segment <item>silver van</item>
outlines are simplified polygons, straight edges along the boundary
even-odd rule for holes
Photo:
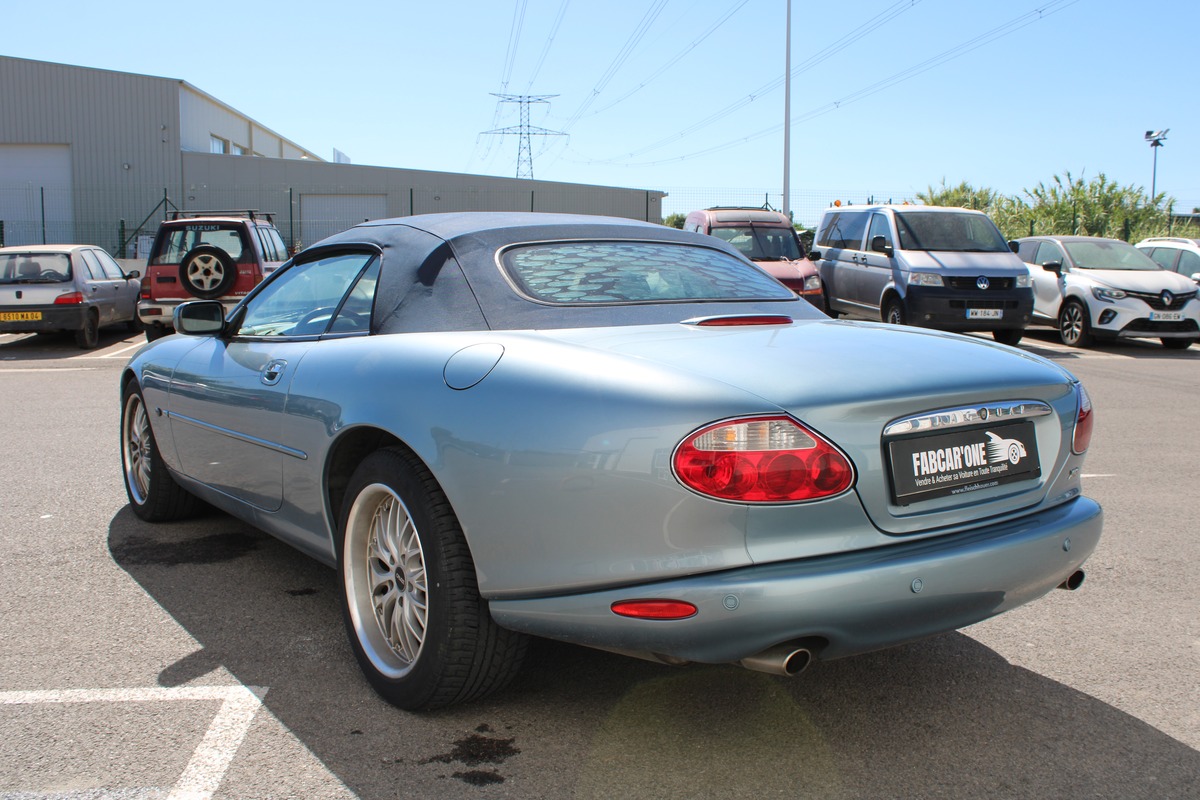
[[[951,331],[988,331],[999,343],[1017,344],[1032,319],[1033,298],[1029,273],[990,218],[981,212],[967,209],[909,205],[827,208],[821,219],[809,258],[818,264],[826,312],[832,316],[843,314]]]

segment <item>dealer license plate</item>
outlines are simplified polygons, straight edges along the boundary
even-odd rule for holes
[[[0,312],[0,321],[42,321],[42,312],[38,311],[32,312]]]
[[[894,500],[902,505],[942,496],[968,493],[1015,481],[1040,477],[1040,465],[1033,421],[1026,420],[896,440],[889,443]]]
[[[966,319],[1001,319],[1003,315],[1003,309],[982,309],[968,308],[966,311]]]
[[[1180,321],[1184,318],[1182,312],[1172,311],[1152,311],[1150,314],[1150,321]]]

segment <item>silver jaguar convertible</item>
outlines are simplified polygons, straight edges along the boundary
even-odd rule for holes
[[[1094,423],[1088,394],[1071,374],[1046,360],[994,342],[927,330],[829,319],[718,239],[628,220],[555,214],[457,213],[367,222],[308,248],[264,282],[228,315],[218,301],[187,302],[176,310],[174,335],[144,347],[120,377],[123,475],[132,508],[144,521],[176,520],[207,502],[336,567],[349,641],[369,681],[384,698],[405,709],[427,709],[477,698],[504,685],[520,666],[530,634],[670,663],[730,663],[782,675],[796,674],[813,659],[836,659],[957,629],[1029,602],[1058,586],[1076,588],[1102,530],[1102,509],[1081,493],[1080,473]]]

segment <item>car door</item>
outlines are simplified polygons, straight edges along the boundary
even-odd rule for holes
[[[282,505],[285,459],[306,459],[309,455],[291,444],[284,421],[290,381],[308,351],[332,337],[369,334],[370,302],[364,315],[361,304],[347,298],[361,294],[353,290],[369,280],[371,300],[378,263],[377,253],[341,251],[295,263],[247,300],[231,319],[239,320],[227,337],[208,337],[181,359],[171,381],[168,402],[170,428],[183,473],[254,507],[272,512]]]
[[[92,308],[98,313],[100,325],[108,325],[117,320],[117,306],[119,294],[123,284],[123,274],[117,269],[122,279],[121,281],[106,273],[94,250],[85,248],[77,253],[86,267],[83,273],[85,279],[81,287],[84,303]]]
[[[874,236],[883,236],[887,246],[894,247],[894,239],[888,217],[881,213],[872,213],[861,255],[856,292],[863,302],[879,309],[882,296],[886,288],[892,283],[895,265],[894,255],[874,251],[870,248]]]
[[[1063,270],[1067,269],[1064,251],[1057,243],[1050,241],[1043,241],[1038,244],[1034,257],[1034,262],[1030,272],[1034,295],[1034,312],[1038,317],[1056,319],[1063,297],[1063,281],[1059,274],[1043,268],[1045,263],[1058,262]]]
[[[133,320],[136,316],[136,308],[140,292],[140,277],[135,277],[127,274],[115,260],[106,252],[100,249],[96,249],[91,251],[107,277],[112,281],[115,288],[113,305],[114,309],[113,321],[117,322]]]

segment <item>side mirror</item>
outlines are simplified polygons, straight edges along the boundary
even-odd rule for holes
[[[1007,243],[1011,252],[1015,254],[1019,252],[1019,243],[1015,240],[1011,240]]]
[[[1191,274],[1191,279],[1199,284],[1200,284],[1200,272],[1199,272]]]
[[[139,279],[141,276],[141,272],[137,270],[132,270],[126,274],[126,279],[129,280]]]
[[[182,303],[175,308],[173,316],[174,327],[177,333],[195,336],[218,335],[224,330],[225,322],[225,308],[220,302],[213,300],[200,300]]]
[[[1042,268],[1047,271],[1055,273],[1057,275],[1061,276],[1063,269],[1063,263],[1060,261],[1048,261],[1041,264]]]
[[[870,244],[870,249],[875,252],[879,252],[884,254],[889,257],[894,256],[894,249],[891,245],[887,244],[887,240],[885,236],[881,235],[876,235],[872,237]]]
[[[810,250],[805,257],[809,260],[815,262],[820,260],[822,256],[820,250]]]

